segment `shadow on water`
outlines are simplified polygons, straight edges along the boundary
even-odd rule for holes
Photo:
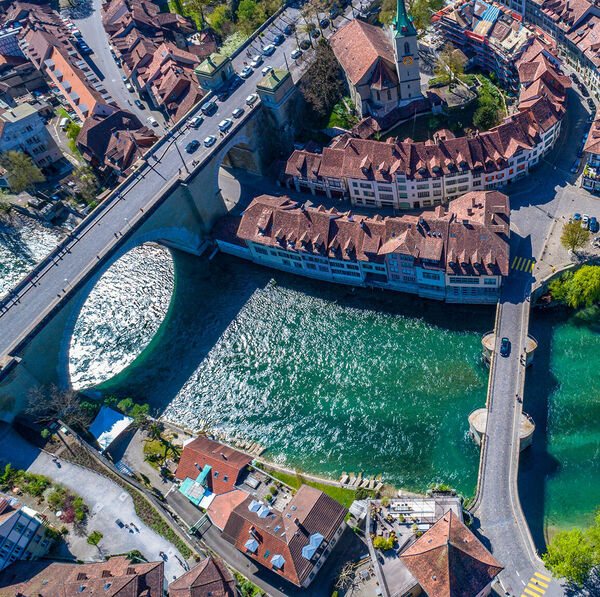
[[[24,239],[22,233],[22,228],[15,226],[7,226],[0,224],[0,245],[6,248],[10,253],[27,262],[28,264],[33,266],[37,261],[27,242]]]
[[[536,547],[540,554],[546,551],[545,529],[546,481],[559,471],[559,463],[548,451],[548,418],[550,398],[560,383],[551,372],[550,360],[553,328],[560,313],[556,311],[543,313],[533,310],[530,324],[530,332],[539,342],[535,353],[533,366],[527,370],[523,409],[532,416],[536,425],[532,445],[521,453],[518,480],[519,498]]]
[[[345,309],[365,310],[379,314],[421,319],[431,325],[450,332],[469,333],[484,333],[493,326],[494,307],[477,305],[450,305],[405,294],[345,286],[303,278],[243,261],[230,256],[218,255],[212,262],[173,251],[175,271],[175,287],[167,315],[153,339],[132,364],[112,378],[94,388],[108,395],[127,396],[150,402],[151,406],[162,411],[178,393],[254,293],[274,282],[277,286],[333,303]]]

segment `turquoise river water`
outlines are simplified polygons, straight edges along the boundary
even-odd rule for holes
[[[300,279],[220,255],[210,262],[176,253],[174,262],[167,251],[147,245],[131,252],[105,274],[83,308],[71,346],[71,375],[74,386],[122,396],[130,395],[149,402],[172,421],[195,428],[216,427],[263,443],[271,460],[311,472],[337,477],[342,471],[378,474],[402,488],[423,491],[431,482],[447,482],[468,496],[475,488],[479,451],[468,437],[468,413],[484,404],[488,372],[481,360],[481,334],[493,327],[493,308],[453,306],[396,294],[358,290]],[[531,331],[541,344],[534,365],[528,373],[524,408],[534,416],[537,426],[533,448],[523,454],[519,484],[521,499],[538,544],[554,530],[587,523],[600,500],[599,450],[600,420],[600,315],[595,310],[573,314],[552,311],[532,313]],[[11,235],[0,234],[0,289],[6,289],[52,246],[53,238],[37,231],[19,234],[17,243]]]

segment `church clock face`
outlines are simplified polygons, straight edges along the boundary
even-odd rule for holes
[[[409,66],[413,63],[413,58],[410,56],[405,56],[403,59],[403,61],[404,65]]]

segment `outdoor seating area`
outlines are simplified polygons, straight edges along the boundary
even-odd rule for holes
[[[260,469],[249,467],[240,479],[236,487],[252,496],[255,499],[267,503],[272,507],[281,511],[287,506],[292,497],[291,490],[285,485],[272,477]]]

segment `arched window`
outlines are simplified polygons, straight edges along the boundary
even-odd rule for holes
[[[405,42],[404,45],[404,54],[406,55],[410,54],[410,47],[408,42]]]

